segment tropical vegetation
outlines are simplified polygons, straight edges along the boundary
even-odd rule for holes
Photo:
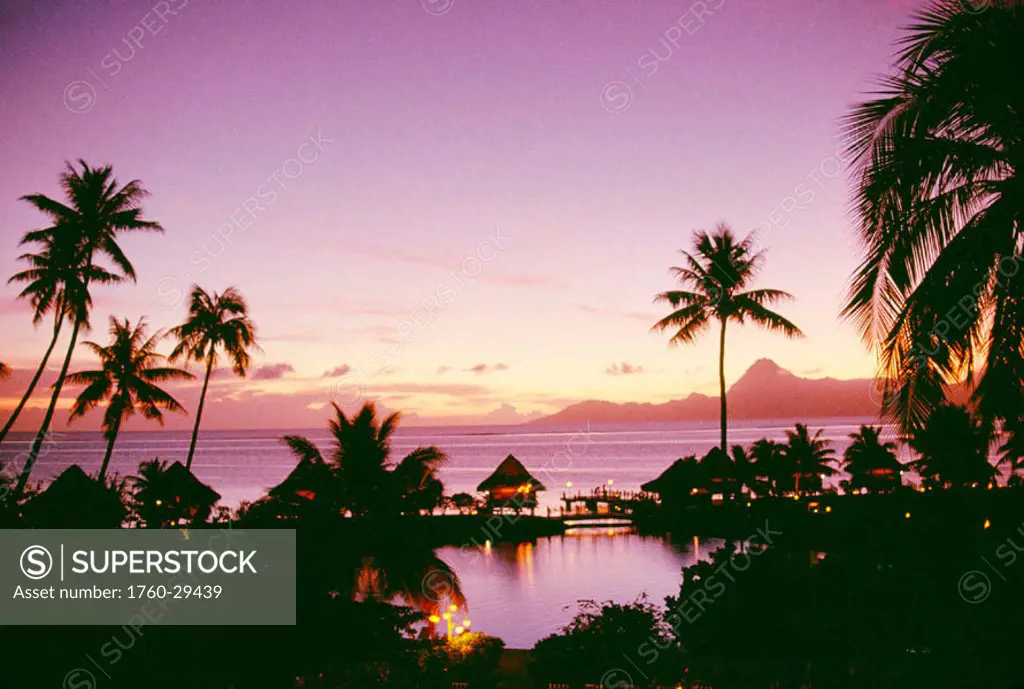
[[[798,327],[769,307],[778,302],[792,299],[792,295],[777,289],[748,289],[763,265],[765,252],[755,250],[753,233],[740,241],[725,224],[719,224],[712,232],[698,231],[693,236],[693,253],[680,249],[685,260],[684,265],[671,268],[670,272],[678,279],[682,288],[659,293],[655,298],[655,303],[667,303],[673,310],[651,328],[657,332],[672,331],[671,345],[691,344],[715,322],[719,327],[720,450],[728,452],[725,370],[726,325],[730,322],[741,324],[749,321],[770,331],[782,333],[788,337],[798,337],[803,335]]]
[[[66,199],[62,202],[39,193],[21,197],[46,216],[50,226],[26,232],[20,243],[42,247],[38,255],[54,262],[53,275],[36,277],[31,271],[39,267],[37,259],[29,258],[29,273],[24,280],[31,287],[37,279],[42,279],[37,291],[27,295],[37,313],[48,300],[56,308],[55,325],[63,318],[71,318],[71,334],[67,351],[52,390],[51,397],[15,488],[15,500],[23,495],[37,457],[49,430],[81,330],[89,326],[88,318],[91,307],[91,287],[97,284],[107,284],[136,279],[134,267],[118,243],[119,234],[138,231],[163,231],[158,223],[142,218],[141,202],[148,194],[137,179],[122,186],[114,177],[111,166],[93,168],[81,159],[76,167],[69,164],[59,180]],[[100,268],[96,262],[105,258],[114,265],[113,272]]]
[[[931,413],[944,404],[951,389],[962,381],[973,389],[973,400],[988,433],[998,421],[1012,421],[1024,414],[1024,285],[1024,224],[1021,217],[1020,176],[1024,163],[1019,142],[1024,123],[1020,86],[994,65],[1019,65],[1024,15],[1017,0],[976,3],[963,0],[939,0],[917,13],[901,44],[893,74],[883,78],[880,94],[856,107],[844,123],[850,154],[856,165],[854,205],[864,257],[852,281],[844,314],[855,322],[866,342],[880,351],[880,377],[885,381],[882,410],[908,434],[925,423]]]
[[[165,333],[159,331],[147,336],[145,320],[141,319],[133,326],[127,319],[120,321],[112,317],[110,321],[110,344],[102,346],[94,342],[82,343],[99,358],[100,369],[78,371],[67,376],[68,384],[83,386],[70,411],[69,422],[81,417],[101,404],[106,403],[102,425],[103,436],[107,441],[107,446],[97,478],[104,481],[119,431],[126,420],[138,412],[148,420],[154,420],[163,425],[163,411],[186,413],[177,399],[157,385],[162,382],[193,379],[188,371],[160,365],[165,358],[154,350]]]
[[[239,291],[233,287],[229,287],[222,293],[215,292],[211,295],[196,284],[190,296],[188,317],[185,322],[170,330],[170,334],[179,340],[169,356],[171,363],[180,359],[205,364],[205,372],[185,467],[190,470],[194,456],[211,374],[217,366],[221,353],[230,361],[233,374],[244,378],[251,363],[250,350],[257,348],[255,326],[248,316],[248,305]]]

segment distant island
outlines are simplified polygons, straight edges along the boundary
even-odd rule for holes
[[[860,417],[878,416],[880,395],[873,379],[840,380],[832,378],[813,379],[800,377],[782,368],[769,359],[759,359],[728,389],[729,415],[731,419],[771,418],[776,419],[843,416]],[[719,415],[718,397],[694,393],[684,398],[659,404],[645,403],[616,403],[598,400],[588,400],[573,404],[553,414],[530,421],[531,424],[560,424],[587,421],[594,423],[630,423],[654,421],[715,420]]]

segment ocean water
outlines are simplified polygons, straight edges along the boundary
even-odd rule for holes
[[[400,428],[393,441],[393,456],[397,460],[418,446],[436,445],[448,454],[449,460],[440,472],[449,494],[475,491],[478,484],[511,452],[549,489],[539,495],[541,507],[557,508],[562,490],[588,489],[611,482],[615,489],[633,490],[658,475],[676,458],[693,453],[702,455],[717,443],[719,430],[716,421],[619,425],[531,426],[496,426]],[[192,469],[199,479],[214,487],[222,496],[222,503],[233,507],[243,500],[255,500],[289,473],[297,461],[279,439],[285,434],[304,434],[319,445],[326,456],[330,451],[331,439],[326,429],[298,430],[267,430],[207,430],[201,432]],[[185,461],[190,435],[187,431],[136,431],[120,433],[109,471],[124,476],[134,475],[140,462],[154,458]],[[74,462],[91,472],[98,470],[106,445],[99,432],[56,432],[46,444],[33,472],[33,481],[48,481]],[[748,444],[763,437],[781,440],[793,422],[780,420],[737,421],[730,425],[729,443]],[[828,418],[806,420],[812,431],[823,428],[823,436],[832,441],[838,458],[849,444],[848,435],[872,419]],[[22,466],[33,436],[27,433],[13,433],[0,447],[0,461],[9,469]]]

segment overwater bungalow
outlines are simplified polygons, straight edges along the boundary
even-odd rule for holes
[[[316,514],[338,514],[338,505],[336,490],[336,480],[329,465],[322,461],[303,458],[289,474],[278,484],[268,490],[266,500],[280,518],[292,518]]]
[[[138,511],[144,522],[151,527],[181,526],[196,523],[202,523],[208,520],[215,504],[222,496],[211,487],[201,481],[178,460],[165,467],[164,463],[155,460],[140,467],[140,477],[136,479],[137,489],[135,496]]]
[[[531,475],[519,460],[510,454],[502,462],[491,475],[478,485],[477,490],[486,493],[486,508],[494,510],[513,510],[518,512],[525,508],[535,510],[537,503],[536,493],[547,489],[542,483]]]
[[[72,465],[63,472],[42,492],[34,496],[22,506],[21,513],[27,524],[34,528],[119,528],[127,513],[117,487],[110,487],[87,475],[79,465]]]
[[[658,495],[663,505],[669,506],[678,505],[685,506],[710,501],[710,493],[704,471],[695,455],[678,459],[656,478],[641,485],[641,490],[648,493],[654,493]]]

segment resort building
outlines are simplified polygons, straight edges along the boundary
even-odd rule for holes
[[[510,454],[502,462],[491,475],[478,485],[477,490],[486,493],[486,508],[493,510],[513,510],[518,512],[525,508],[533,511],[537,504],[536,492],[546,490],[544,485],[530,474],[520,461]]]

